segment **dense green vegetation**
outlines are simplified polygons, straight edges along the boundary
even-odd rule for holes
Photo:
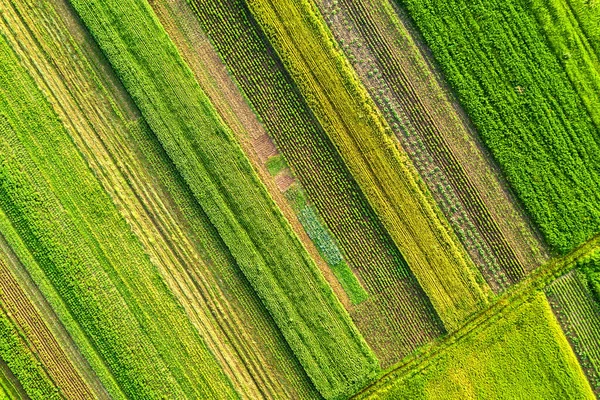
[[[325,397],[332,398],[347,396],[365,383],[377,369],[377,361],[328,285],[271,199],[227,127],[221,121],[146,2],[124,1],[110,1],[99,4],[73,0],[72,3],[100,46],[151,128],[162,144],[250,282],[269,310],[289,344],[315,385]]]
[[[164,283],[110,200],[88,168],[47,102],[30,77],[19,64],[15,55],[2,39],[1,46],[0,110],[4,116],[1,120],[3,133],[0,137],[0,207],[21,238],[26,248],[15,252],[29,251],[64,303],[95,349],[99,353],[123,392],[151,398],[189,395],[200,396],[217,393],[225,397],[236,398],[228,381]],[[192,364],[181,356],[194,357]]]
[[[353,304],[358,304],[367,299],[368,294],[358,280],[344,260],[340,251],[333,239],[321,222],[313,207],[309,205],[305,205],[298,212],[300,222],[324,259],[326,263],[330,266],[336,277],[348,295]]]
[[[581,369],[544,296],[539,292],[502,317],[463,338],[453,346],[440,353],[400,378],[392,381],[365,397],[375,399],[455,399],[459,400],[474,399],[591,399],[595,398]]]
[[[588,284],[590,289],[593,293],[597,301],[600,303],[600,250],[598,250],[582,261],[578,264],[578,268],[586,275]]]
[[[287,167],[285,160],[281,155],[275,155],[277,156],[270,157],[267,161],[266,166],[270,174],[274,176],[278,174],[280,172]]]
[[[590,238],[600,228],[600,178],[597,166],[600,162],[600,146],[597,129],[531,13],[527,11],[522,0],[498,1],[476,1],[454,0],[441,3],[428,0],[401,0],[403,5],[423,35],[450,84],[514,189],[533,219],[539,226],[548,243],[556,250],[564,253]]]
[[[583,32],[595,52],[597,57],[600,58],[600,3],[596,0],[564,0],[564,3],[569,6],[570,10],[575,18],[579,27]]]
[[[445,325],[450,330],[457,328],[465,318],[484,305],[490,290],[445,221],[399,148],[390,136],[390,129],[385,123],[343,56],[313,5],[306,0],[297,2],[257,1],[250,0],[248,6],[296,83],[323,128],[341,155],[372,207],[376,211]]]
[[[596,127],[600,129],[600,110],[597,106],[600,102],[600,62],[590,42],[580,27],[576,17],[570,8],[566,0],[551,0],[547,1],[537,0],[527,0],[526,3],[535,16],[549,43],[557,58],[564,68],[573,86],[579,95]]]

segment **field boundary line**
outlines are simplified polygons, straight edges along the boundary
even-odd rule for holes
[[[421,351],[407,357],[406,361],[397,364],[386,371],[371,385],[356,393],[352,398],[357,399],[366,398],[375,393],[389,381],[409,376],[426,367],[426,363],[480,328],[485,328],[493,319],[501,317],[503,313],[513,309],[537,291],[542,289],[559,277],[571,270],[577,262],[584,259],[595,251],[600,250],[600,233],[573,250],[566,255],[553,258],[540,266],[501,296],[497,297],[493,303],[485,309],[468,320],[463,326],[444,338]]]

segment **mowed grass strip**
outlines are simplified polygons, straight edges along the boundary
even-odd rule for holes
[[[467,0],[438,1],[434,0],[399,0],[423,35],[441,69],[487,146],[505,174],[510,184],[551,247],[564,254],[600,231],[600,145],[598,130],[574,87],[525,1]],[[549,8],[555,2],[547,2]]]
[[[94,3],[72,0],[73,5],[106,55],[112,66],[222,238],[240,267],[270,312],[294,352],[317,388],[327,399],[347,396],[366,383],[378,369],[377,361],[351,320],[271,199],[228,128],[223,124],[147,3],[133,0]]]
[[[212,397],[237,398],[228,380],[187,319],[181,307],[175,300],[113,204],[89,169],[43,95],[23,68],[3,38],[0,44],[0,110],[3,133],[0,137],[0,206],[37,263],[107,366],[124,394],[149,398]]]
[[[418,179],[414,170],[391,136],[391,132],[340,51],[319,15],[308,1],[289,2],[277,0],[270,1],[248,0],[248,6],[297,84],[319,122],[333,142],[368,200],[398,247],[447,328],[451,330],[457,327],[466,317],[486,304],[489,288],[452,233],[447,223]]]
[[[395,379],[386,381],[379,388],[364,393],[357,399],[454,399],[458,400],[479,399],[535,400],[540,399],[591,399],[595,398],[579,364],[547,301],[541,292],[536,292],[516,307],[511,307],[510,312],[482,329],[474,331],[455,345],[440,353],[426,364]]]

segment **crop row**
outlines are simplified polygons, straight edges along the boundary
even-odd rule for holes
[[[565,0],[565,6],[567,4],[577,23],[592,47],[598,58],[600,58],[600,5],[597,1],[579,0]]]
[[[4,306],[0,301],[0,362],[4,362],[17,379],[29,397],[34,400],[57,399],[62,399],[61,392],[47,374],[43,366],[36,357],[29,347],[19,330],[9,318],[6,313]],[[0,382],[0,396],[2,393],[2,385]],[[0,374],[0,379],[4,378]]]
[[[141,393],[150,397],[217,392],[224,393],[231,389],[227,380],[150,263],[146,255],[87,166],[41,93],[4,40],[2,46],[2,110],[11,129],[2,138],[3,172],[1,206],[30,253],[48,278],[73,317],[87,334],[88,339],[101,355],[121,389],[127,393]],[[188,363],[182,356],[197,357],[198,363]],[[211,374],[215,381],[206,382],[205,374]]]
[[[172,160],[249,281],[267,308],[306,372],[324,396],[331,398],[345,395],[355,387],[363,384],[378,368],[376,359],[323,277],[269,196],[229,129],[225,126],[146,2],[126,1],[109,1],[102,4],[73,0],[72,4],[96,40],[152,130]]]
[[[377,337],[365,333],[365,337],[380,357],[387,353],[399,359],[419,345],[441,333],[441,327],[429,302],[420,289],[398,250],[372,210],[327,136],[319,126],[308,106],[255,22],[244,2],[240,0],[191,2],[200,22],[227,67],[279,149],[333,236],[349,265],[360,278],[370,296],[368,302],[352,311],[352,316],[362,332],[377,332]],[[389,345],[399,341],[403,344],[398,346]]]
[[[389,136],[391,132],[344,58],[335,45],[333,39],[311,4],[306,1],[291,3],[248,1],[250,9],[307,101],[317,119],[338,150],[368,200],[380,218],[444,323],[448,329],[455,329],[466,316],[474,312],[486,302],[489,289],[457,240],[452,236],[450,228],[439,211],[396,144]]]
[[[600,303],[593,296],[584,277],[579,270],[574,270],[555,281],[546,288],[546,294],[556,316],[579,359],[580,364],[585,372],[592,387],[596,393],[600,393]]]
[[[459,237],[469,250],[474,260],[482,259],[480,267],[488,280],[495,280],[500,287],[517,280],[524,274],[524,268],[503,236],[466,172],[449,145],[447,140],[452,140],[451,128],[438,119],[423,101],[414,80],[421,78],[405,65],[404,55],[397,50],[398,43],[387,40],[382,30],[386,28],[371,11],[371,7],[385,8],[385,1],[369,5],[362,2],[342,1],[332,10],[337,18],[349,18],[355,23],[348,26],[355,43],[346,43],[344,48],[362,50],[363,54],[371,56],[370,64],[361,75],[373,98],[412,159],[433,194]],[[331,24],[333,30],[343,28],[338,24]],[[416,51],[414,57],[423,57]],[[366,61],[362,58],[358,63]]]
[[[169,288],[185,310],[186,315],[221,365],[240,395],[252,398],[266,392],[273,396],[298,397],[316,392],[255,293],[248,284],[198,205],[150,130],[142,121],[132,123],[125,117],[132,112],[123,108],[101,83],[105,76],[98,76],[90,64],[103,62],[83,54],[60,19],[64,17],[77,19],[75,15],[57,16],[49,3],[37,0],[13,3],[5,9],[5,18],[16,15],[7,36],[23,61],[29,66],[29,70],[39,86],[48,88],[49,99],[82,155],[137,237]],[[240,321],[252,321],[244,325]]]
[[[600,162],[600,144],[597,140],[597,130],[563,69],[542,34],[533,15],[527,11],[520,0],[486,2],[455,0],[438,4],[431,1],[402,0],[401,4],[405,6],[410,16],[423,35],[435,58],[487,146],[501,167],[511,185],[549,244],[556,251],[567,252],[596,233],[600,224],[600,177],[597,169],[592,167]]]
[[[570,81],[585,107],[596,127],[600,130],[600,110],[597,106],[600,102],[600,60],[593,45],[579,25],[576,15],[570,7],[567,0],[553,0],[547,1],[531,0],[526,3],[528,9],[535,17],[555,55],[562,65]]]
[[[200,21],[221,56],[247,97],[294,172],[298,177],[310,198],[341,245],[351,264],[357,269],[370,269],[387,265],[391,268],[407,271],[404,261],[369,207],[353,179],[329,140],[314,118],[302,97],[261,33],[254,24],[243,1],[231,0],[223,2],[205,2],[193,4]]]
[[[56,338],[34,303],[21,286],[19,281],[14,276],[15,262],[13,253],[10,255],[6,253],[4,238],[0,237],[0,301],[4,310],[10,317],[13,322],[23,334],[26,341],[30,344],[30,348],[44,368],[47,374],[65,396],[73,398],[89,398],[94,397],[92,389],[79,373],[76,365],[59,343],[60,338]]]

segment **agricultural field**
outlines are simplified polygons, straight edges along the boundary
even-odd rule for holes
[[[593,296],[585,282],[585,277],[577,270],[573,270],[557,280],[547,287],[546,294],[554,312],[578,358],[585,372],[596,395],[600,394],[600,304]]]
[[[0,399],[591,399],[600,397],[600,30],[600,2],[573,0],[449,0],[0,0]]]

